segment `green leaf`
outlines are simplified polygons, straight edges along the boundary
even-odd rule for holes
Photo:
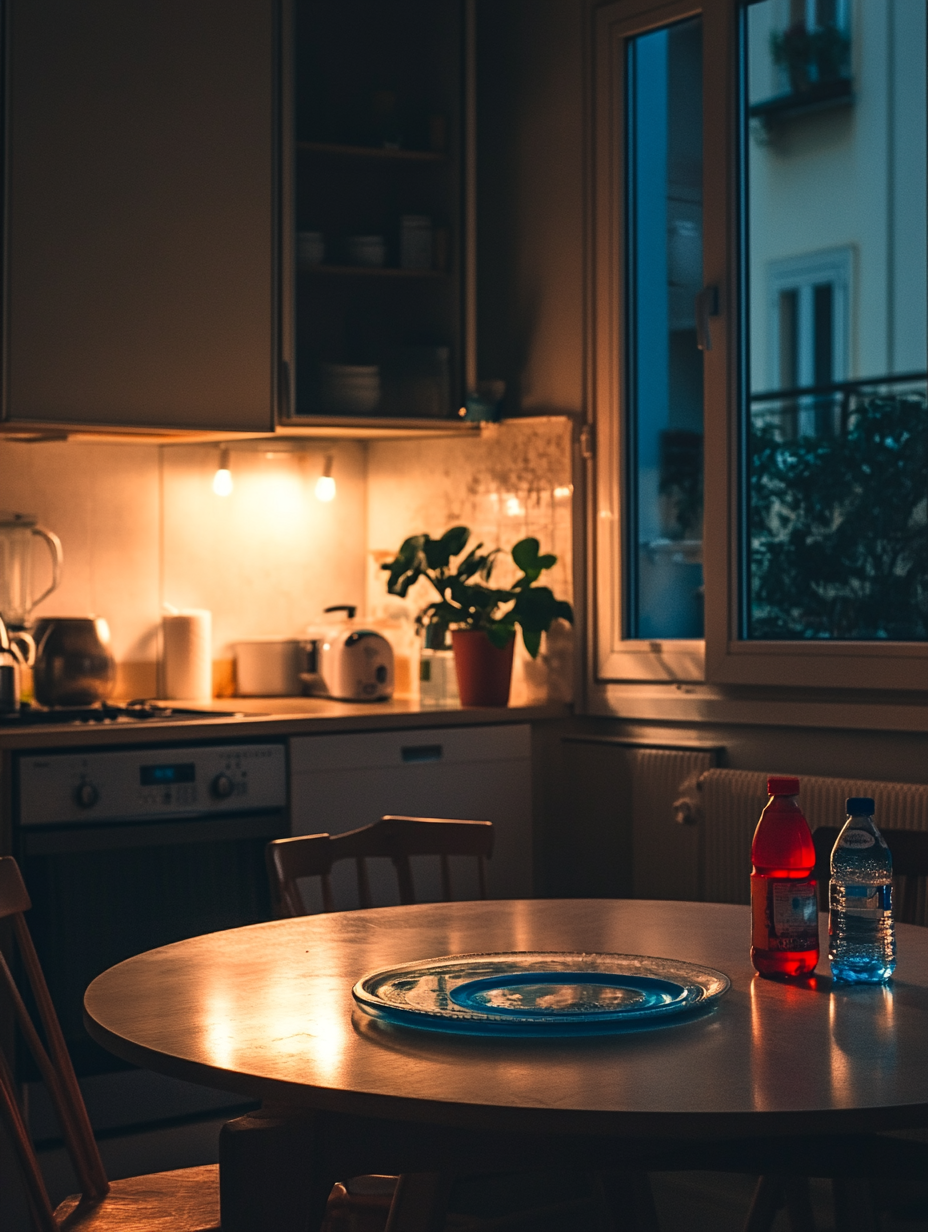
[[[530,655],[533,659],[537,657],[540,648],[541,636],[541,631],[527,630],[523,627],[522,634],[523,644]]]
[[[518,542],[512,549],[513,560],[526,576],[529,584],[535,581],[540,576],[541,572],[552,567],[557,562],[557,556],[550,554],[539,556],[539,541],[533,537],[529,537]],[[521,580],[516,584],[519,588],[525,585],[525,581]]]
[[[439,541],[425,537],[424,550],[426,562],[430,569],[443,569],[448,567],[452,557],[458,555],[465,547],[470,535],[470,529],[464,526],[455,526],[446,531]]]
[[[404,597],[409,589],[422,574],[422,548],[428,536],[419,535],[408,538],[404,541],[394,561],[381,567],[389,572],[387,588],[389,593]]]
[[[501,622],[494,622],[486,626],[485,631],[492,644],[499,649],[505,649],[514,636],[514,625],[508,622],[499,621]]]

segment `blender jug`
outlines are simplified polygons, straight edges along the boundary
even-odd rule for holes
[[[28,514],[0,512],[0,616],[9,630],[22,630],[28,626],[33,608],[55,590],[60,582],[63,556],[60,541],[56,535],[38,525],[36,518]],[[52,583],[40,595],[32,596],[32,554],[34,537],[44,540],[52,559]]]

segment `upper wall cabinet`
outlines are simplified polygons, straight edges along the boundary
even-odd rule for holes
[[[7,87],[3,418],[9,423],[239,431],[273,428],[276,375],[277,250],[276,245],[277,38],[275,0],[160,0],[153,4],[119,0],[10,0],[6,6]]]
[[[372,420],[416,425],[457,419],[471,375],[473,333],[466,304],[473,303],[469,208],[474,179],[467,169],[472,127],[466,120],[468,98],[472,98],[469,48],[474,6],[459,0],[402,0],[386,5],[380,0],[296,0],[293,10],[292,102],[284,108],[294,176],[286,196],[293,204],[293,221],[284,238],[294,249],[283,269],[294,281],[284,295],[284,339],[293,367],[289,423],[337,425]]]

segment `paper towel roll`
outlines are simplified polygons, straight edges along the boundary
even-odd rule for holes
[[[208,610],[189,609],[163,616],[163,698],[197,701],[206,701],[212,699],[211,614]]]

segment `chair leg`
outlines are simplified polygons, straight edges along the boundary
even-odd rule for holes
[[[398,1181],[384,1232],[443,1232],[447,1213],[448,1202],[454,1178],[453,1174],[441,1173],[414,1173],[401,1175]]]
[[[649,1177],[646,1173],[638,1171],[610,1171],[598,1173],[598,1179],[607,1212],[612,1222],[613,1232],[661,1232]]]
[[[879,1224],[874,1206],[871,1182],[866,1178],[833,1178],[832,1186],[835,1220],[835,1227],[845,1232],[879,1232]]]
[[[779,1210],[784,1204],[784,1194],[779,1178],[766,1175],[759,1178],[742,1232],[769,1232]]]
[[[811,1202],[808,1178],[792,1176],[783,1178],[783,1186],[786,1198],[786,1205],[790,1221],[791,1232],[817,1232]]]
[[[786,1206],[790,1223],[791,1232],[817,1232],[806,1178],[776,1175],[764,1175],[759,1178],[750,1209],[742,1232],[769,1232],[780,1209]]]

